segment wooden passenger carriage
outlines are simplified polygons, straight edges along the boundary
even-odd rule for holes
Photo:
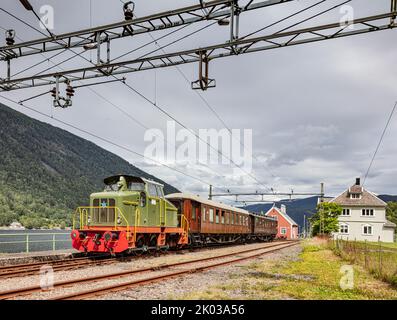
[[[183,193],[176,193],[165,196],[169,201],[173,203],[186,218],[189,224],[189,233],[190,241],[194,244],[217,243],[240,242],[245,242],[251,240],[260,240],[267,241],[273,239],[277,231],[277,222],[275,219],[259,215],[255,215],[246,210],[210,200],[205,199],[194,195]]]

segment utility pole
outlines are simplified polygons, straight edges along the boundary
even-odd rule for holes
[[[324,201],[324,193],[325,195],[324,190],[324,184],[322,181],[320,184],[320,203],[323,203]]]
[[[212,190],[213,186],[211,184],[209,187],[209,193],[208,200],[212,200]]]

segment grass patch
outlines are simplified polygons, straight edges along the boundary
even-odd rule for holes
[[[380,299],[397,299],[397,291],[387,284],[374,278],[371,274],[359,266],[353,266],[354,274],[354,285],[353,289],[342,290],[340,286],[340,280],[343,275],[340,271],[343,265],[350,264],[336,255],[329,249],[325,243],[317,243],[313,241],[304,241],[302,245],[302,250],[298,258],[294,256],[280,256],[280,259],[266,259],[260,262],[244,266],[234,273],[226,275],[222,284],[215,285],[201,292],[193,292],[176,299],[308,299],[334,300],[343,299],[351,300]]]

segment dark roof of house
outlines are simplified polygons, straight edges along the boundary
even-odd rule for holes
[[[365,189],[359,185],[354,185],[341,194],[330,201],[336,203],[340,205],[349,206],[368,206],[381,207],[385,207],[388,205],[373,193]],[[350,194],[356,194],[361,193],[361,197],[352,199],[350,198]],[[360,188],[361,192],[358,192]]]
[[[363,187],[359,185],[354,185],[350,187],[348,191],[349,191],[350,194],[362,194],[363,192]]]

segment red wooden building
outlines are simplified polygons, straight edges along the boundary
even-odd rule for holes
[[[285,205],[281,205],[281,209],[274,206],[265,214],[268,216],[275,217],[278,222],[278,228],[276,238],[281,239],[293,240],[298,238],[298,226],[296,222],[292,218],[287,215]]]

